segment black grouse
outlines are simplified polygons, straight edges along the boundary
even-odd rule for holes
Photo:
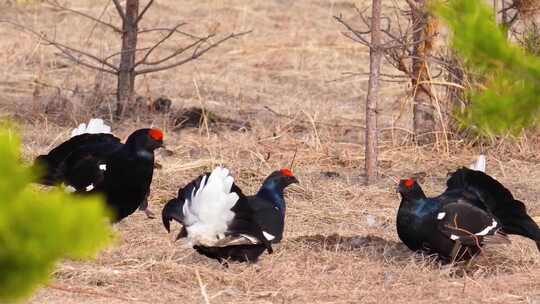
[[[101,193],[105,196],[106,202],[113,213],[113,221],[119,221],[133,213],[138,207],[146,211],[148,196],[153,175],[154,161],[154,150],[163,146],[163,133],[158,129],[140,129],[132,133],[127,139],[125,144],[121,143],[120,139],[108,133],[111,129],[100,119],[92,119],[87,126],[82,124],[72,132],[73,137],[51,150],[48,154],[38,156],[34,162],[41,170],[43,174],[38,182],[45,185],[54,185],[63,184],[67,192],[86,193]]]
[[[273,252],[271,244],[280,242],[283,234],[286,207],[284,197],[284,189],[292,183],[298,183],[297,179],[288,168],[272,172],[266,179],[255,196],[245,196],[239,187],[235,186],[233,177],[229,175],[229,170],[218,166],[210,173],[203,174],[179,190],[177,198],[170,200],[165,206],[162,212],[163,225],[170,233],[170,223],[173,219],[179,222],[183,226],[176,239],[186,237],[195,250],[201,254],[225,263],[229,261],[248,262],[256,262],[258,258],[266,249],[269,254]]]
[[[490,243],[510,243],[507,234],[515,234],[525,236],[535,241],[540,251],[540,229],[527,213],[524,204],[514,198],[508,189],[484,172],[463,167],[450,175],[445,192],[439,196],[430,198],[426,197],[419,184],[413,179],[401,180],[398,189],[402,198],[397,217],[397,231],[400,239],[413,251],[423,250],[433,254],[437,254],[442,261],[449,262],[470,259],[481,251],[483,245]]]

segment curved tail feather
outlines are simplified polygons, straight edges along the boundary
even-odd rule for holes
[[[468,167],[472,170],[475,170],[483,172],[486,172],[486,156],[482,154],[480,154],[475,162],[474,162]]]
[[[495,179],[488,175],[480,171],[472,170],[464,167],[452,173],[447,181],[447,191],[455,191],[457,190],[470,192],[477,196],[486,206],[490,212],[494,213],[500,209],[508,209],[508,205],[512,205],[512,209],[517,209],[521,211],[525,211],[525,206],[519,201],[515,200],[511,192]]]
[[[83,134],[92,134],[107,133],[107,134],[111,132],[111,127],[105,124],[103,120],[104,119],[96,118],[92,118],[88,123],[88,125],[84,124],[86,123],[81,123],[78,127],[72,130],[71,137],[74,137]]]
[[[168,233],[169,231],[170,233],[170,223],[173,219],[174,220],[178,221],[179,223],[183,223],[184,217],[182,212],[183,206],[183,202],[178,199],[174,199],[170,200],[164,207],[162,211],[162,221],[164,226]]]
[[[483,206],[478,206],[485,208],[499,219],[502,223],[504,233],[521,235],[536,241],[538,249],[540,250],[540,229],[537,223],[527,214],[526,207],[521,201],[515,199],[510,191],[495,179],[481,171],[472,170],[467,168],[462,168],[451,174],[447,182],[447,192],[457,191],[474,195],[482,202]]]
[[[189,241],[195,245],[210,246],[214,245],[218,240],[227,231],[228,225],[235,215],[231,210],[239,199],[239,195],[231,190],[234,180],[229,174],[229,170],[222,167],[216,167],[209,176],[205,175],[202,179],[198,188],[193,189],[190,197],[186,199],[182,210],[184,215],[183,222],[187,231]]]

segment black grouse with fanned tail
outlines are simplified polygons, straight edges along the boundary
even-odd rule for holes
[[[472,200],[476,207],[483,209],[498,218],[502,226],[502,231],[506,234],[511,234],[523,236],[535,241],[538,249],[540,252],[540,229],[536,222],[527,214],[526,207],[523,202],[515,199],[511,192],[495,179],[481,171],[471,170],[467,168],[461,168],[452,174],[447,182],[446,196],[459,195],[474,195],[480,199]]]
[[[507,234],[519,234],[530,238],[538,242],[540,238],[540,231],[537,225],[526,213],[524,204],[515,200],[509,191],[497,181],[483,172],[466,168],[462,168],[451,174],[447,184],[447,190],[439,196],[430,198],[426,197],[419,184],[414,180],[410,179],[402,180],[397,188],[402,198],[397,217],[397,231],[400,238],[410,249],[416,251],[421,250],[438,255],[445,262],[468,259],[481,252],[483,245],[490,244],[510,243]]]
[[[132,133],[123,145],[117,137],[107,133],[111,129],[101,123],[95,124],[96,119],[92,119],[87,128],[88,134],[80,127],[74,130],[74,137],[61,144],[45,155],[41,155],[36,158],[35,163],[44,173],[38,182],[47,185],[53,185],[64,184],[66,191],[84,194],[101,193],[105,196],[106,202],[113,212],[113,221],[119,221],[133,213],[139,207],[146,207],[153,175],[154,161],[154,150],[163,146],[163,133],[157,129],[140,129]]]
[[[400,182],[398,190],[402,198],[397,217],[397,230],[399,238],[413,251],[425,251],[431,254],[437,254],[441,260],[448,262],[470,258],[476,255],[487,241],[498,242],[507,242],[506,236],[500,233],[501,226],[499,220],[486,211],[476,206],[478,198],[473,195],[462,195],[458,193],[444,194],[438,197],[427,198],[419,185],[414,179],[407,179]]]
[[[170,232],[170,221],[175,220],[182,224],[182,228],[176,239],[186,238],[199,253],[222,262],[232,261],[245,262],[256,262],[258,258],[265,250],[272,254],[272,243],[277,243],[281,241],[283,233],[286,207],[284,197],[284,189],[292,183],[299,183],[290,170],[286,169],[275,171],[266,178],[257,194],[252,196],[245,196],[235,184],[227,169],[218,166],[212,173],[203,174],[180,190],[177,198],[170,200],[165,206],[162,212],[163,223],[166,229]]]

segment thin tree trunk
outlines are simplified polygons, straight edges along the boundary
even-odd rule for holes
[[[502,12],[501,16],[501,20],[500,24],[504,25],[503,26],[503,30],[506,37],[508,38],[509,33],[509,29],[511,25],[510,22],[508,14],[508,11],[506,10],[507,6],[507,4],[505,0],[502,0],[501,3],[501,8]]]
[[[366,181],[368,185],[376,181],[378,174],[377,169],[378,145],[377,110],[377,106],[379,95],[379,87],[380,69],[382,56],[381,41],[382,38],[380,26],[381,22],[381,0],[372,0],[372,7],[371,30],[370,61],[370,72],[367,96],[366,99],[366,120],[365,143],[365,159]]]
[[[415,43],[413,49],[412,71],[413,75],[412,83],[414,92],[413,125],[416,141],[420,144],[430,143],[434,141],[436,128],[434,115],[435,111],[431,98],[427,59],[430,55],[432,50],[432,41],[435,31],[432,27],[431,21],[427,11],[426,0],[416,0],[417,10],[414,9],[412,14],[414,29],[413,41],[419,41],[419,43]]]
[[[138,27],[137,20],[139,12],[139,0],[127,0],[125,6],[126,7],[124,15],[123,24],[122,45],[121,54],[118,77],[117,98],[116,116],[121,117],[125,110],[134,99],[135,72],[134,68],[137,42]]]

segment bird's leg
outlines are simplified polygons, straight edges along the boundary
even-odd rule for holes
[[[139,207],[139,210],[144,212],[148,219],[153,219],[155,218],[155,214],[151,211],[148,208],[148,194],[143,201],[141,203]]]
[[[186,226],[182,226],[181,230],[175,239],[175,241],[180,240],[178,239],[184,238],[188,236],[187,231],[185,227]]]
[[[470,259],[465,266],[465,269],[467,269],[471,268],[474,264],[475,260],[478,255],[479,254],[475,254],[473,255],[472,255]]]
[[[273,250],[271,242],[270,242],[263,237],[262,240],[263,245],[269,254],[272,254],[273,252]]]
[[[225,268],[229,268],[229,264],[227,259],[219,258],[218,257],[218,262]]]
[[[461,243],[460,241],[456,241],[450,255],[452,263],[455,263],[460,250],[462,248]]]

